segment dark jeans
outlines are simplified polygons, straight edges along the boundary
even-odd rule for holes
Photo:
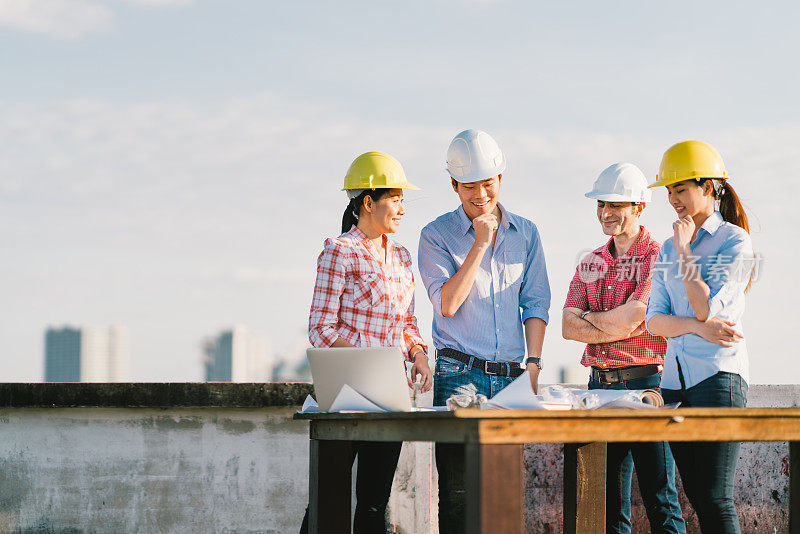
[[[740,526],[733,498],[733,488],[740,447],[739,442],[669,442],[683,483],[685,492],[696,512],[702,532],[740,534]],[[738,374],[720,372],[688,389],[683,387],[679,390],[663,389],[663,395],[666,403],[682,402],[681,407],[745,407],[748,385]],[[679,366],[680,385],[684,386],[683,376]]]
[[[357,454],[358,462],[356,482],[356,507],[353,528],[354,534],[383,534],[386,530],[385,516],[393,479],[401,450],[402,442],[354,442],[354,454],[350,461],[350,466]],[[308,509],[307,507],[299,533],[308,534]]]
[[[456,444],[436,443],[435,448],[436,465],[439,477],[439,534],[462,534],[465,530],[465,459],[463,446]],[[490,398],[513,381],[513,378],[488,375],[481,370],[471,369],[464,363],[446,357],[438,356],[436,360],[434,378],[434,405],[440,406],[446,405],[446,401],[452,394],[483,394]]]
[[[648,443],[609,443],[607,455],[607,501],[606,508],[607,532],[629,534],[631,530],[631,490],[632,474],[635,467],[640,490],[650,524],[652,533],[672,533],[685,534],[685,527],[675,485],[675,466],[670,449],[666,442],[650,442]],[[608,389],[619,390],[658,389],[661,381],[661,372],[651,376],[608,385],[590,379],[588,389]]]

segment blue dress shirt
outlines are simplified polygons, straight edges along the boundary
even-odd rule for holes
[[[744,335],[742,322],[745,306],[745,289],[749,282],[755,259],[749,234],[742,228],[724,221],[719,212],[715,212],[703,223],[690,247],[703,279],[710,289],[709,306],[709,318],[717,317],[736,324],[736,329]],[[679,364],[687,389],[722,371],[739,374],[745,381],[749,381],[749,371],[746,339],[742,339],[732,347],[726,347],[710,342],[695,334],[687,334],[668,339],[661,386],[667,389],[681,389],[678,371]],[[656,315],[663,314],[684,317],[696,317],[687,296],[673,237],[667,239],[662,247],[653,270],[651,295],[647,306],[646,319],[647,324]]]
[[[442,287],[460,268],[475,241],[474,229],[462,206],[441,216],[423,228],[420,239],[418,259],[420,274],[434,309],[432,336],[436,349],[449,348],[492,361],[520,363],[526,352],[522,322],[531,317],[537,317],[547,322],[550,303],[550,290],[542,245],[537,228],[531,221],[511,213],[498,204],[501,212],[501,221],[496,235],[494,247],[487,250],[482,259],[472,289],[464,302],[451,319],[442,315],[441,300]]]

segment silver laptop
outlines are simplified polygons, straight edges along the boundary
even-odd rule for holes
[[[381,408],[392,411],[410,411],[412,408],[403,355],[399,348],[308,348],[307,353],[317,402],[321,411],[329,411],[336,397],[342,388],[346,384]]]

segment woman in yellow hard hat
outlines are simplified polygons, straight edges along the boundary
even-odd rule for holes
[[[427,348],[420,334],[414,312],[414,281],[411,256],[407,249],[391,241],[386,234],[395,233],[405,212],[402,202],[404,189],[419,189],[409,183],[399,162],[387,154],[369,151],[355,159],[346,174],[343,189],[350,199],[342,218],[342,233],[339,237],[327,239],[318,260],[317,275],[309,319],[309,338],[314,347],[400,347],[407,360],[413,362],[411,377],[421,376],[421,391],[431,390],[433,379],[427,357]],[[357,502],[354,523],[354,532],[385,532],[385,512],[401,448],[400,442],[356,442],[355,449],[359,459],[356,489]],[[307,514],[300,532],[307,532]]]
[[[665,402],[694,407],[745,407],[749,376],[746,342],[741,324],[748,289],[755,264],[747,217],[739,199],[730,183],[720,154],[708,144],[700,141],[684,141],[673,146],[664,154],[656,181],[651,187],[666,186],[669,201],[679,218],[673,223],[674,235],[664,243],[653,270],[652,288],[646,315],[646,325],[651,334],[668,338],[661,387]],[[727,442],[670,442],[671,447],[686,493],[696,512],[703,532],[740,533],[740,527],[733,499],[733,486],[740,444]]]

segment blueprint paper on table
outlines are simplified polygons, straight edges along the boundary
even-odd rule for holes
[[[496,395],[483,404],[481,408],[528,409],[570,409],[572,405],[566,404],[563,405],[543,402],[543,398],[535,394],[531,385],[529,373],[526,371],[510,384]]]
[[[299,413],[318,413],[320,412],[317,401],[310,395],[307,395],[301,410],[300,409]]]
[[[573,389],[573,394],[580,399],[583,408],[588,409],[617,407],[620,408],[634,408],[643,409],[660,407],[664,405],[663,397],[655,390],[606,390],[602,389],[584,390]]]
[[[346,383],[338,393],[330,408],[330,412],[358,411],[379,412],[385,412],[386,410],[380,407],[351,387]]]

